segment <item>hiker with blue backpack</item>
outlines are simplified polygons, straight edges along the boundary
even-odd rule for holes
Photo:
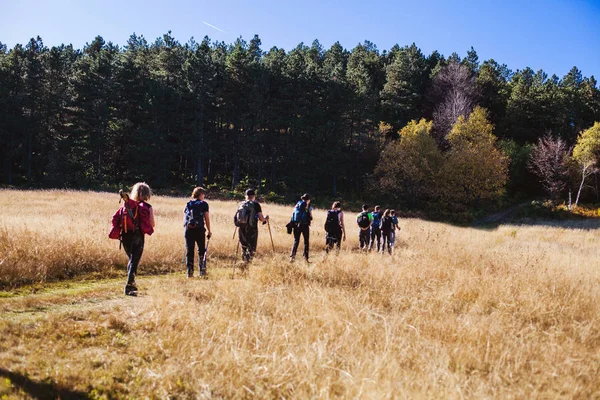
[[[258,236],[258,221],[262,221],[263,225],[269,220],[269,216],[263,216],[261,205],[255,200],[256,194],[253,189],[248,189],[245,193],[246,197],[244,202],[240,203],[234,216],[234,223],[238,229],[238,233],[239,243],[242,249],[242,260],[246,266],[249,262],[250,263],[256,251]]]
[[[374,210],[371,214],[372,218],[370,238],[369,251],[373,249],[376,240],[377,246],[377,252],[381,252],[381,223],[382,219],[381,206],[377,205]]]
[[[390,215],[392,219],[392,230],[390,238],[390,244],[392,249],[395,243],[396,230],[400,230],[398,218],[396,214],[396,211],[392,209],[391,211],[390,209]]]
[[[205,189],[201,187],[196,187],[192,193],[192,199],[186,205],[184,211],[184,232],[186,252],[187,277],[192,278],[194,274],[194,257],[195,245],[198,245],[199,276],[206,276],[206,265],[202,262],[206,249],[206,239],[210,239],[212,235],[210,227],[209,206],[205,200]]]
[[[346,239],[344,220],[344,214],[341,208],[341,203],[337,201],[332,204],[332,208],[328,211],[324,228],[326,232],[326,252],[328,253],[335,246],[337,246],[338,253],[341,247],[341,241]]]
[[[310,224],[312,220],[312,208],[310,204],[311,199],[309,194],[305,194],[301,196],[301,200],[297,203],[294,209],[291,220],[294,238],[292,249],[290,255],[290,262],[294,261],[299,244],[301,235],[304,239],[304,250],[303,257],[308,263],[309,257],[309,242]]]
[[[362,204],[362,212],[358,214],[356,220],[359,227],[359,242],[360,250],[368,250],[369,245],[370,241],[370,230],[372,219],[373,218],[370,212],[367,204]]]

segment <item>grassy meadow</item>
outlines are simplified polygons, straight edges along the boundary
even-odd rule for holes
[[[88,192],[0,190],[0,398],[58,397],[63,398],[358,398],[371,399],[406,398],[600,398],[600,233],[597,220],[477,229],[411,219],[401,220],[394,256],[359,253],[354,211],[346,213],[348,239],[339,255],[324,256],[324,210],[316,210],[311,235],[311,264],[287,262],[292,239],[284,230],[293,208],[263,203],[263,211],[270,216],[275,252],[271,248],[267,226],[260,227],[258,254],[248,274],[231,279],[236,249],[232,219],[237,203],[209,200],[213,235],[209,248],[208,279],[184,279],[182,213],[186,199],[156,196],[150,199],[156,214],[156,234],[147,238],[137,281],[141,295],[135,298],[123,296],[126,257],[116,241],[107,239],[110,218],[119,205],[117,194]]]

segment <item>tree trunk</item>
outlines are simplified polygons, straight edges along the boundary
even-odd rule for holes
[[[337,178],[335,174],[333,176],[333,189],[332,193],[335,198],[337,195]]]
[[[274,190],[276,178],[276,164],[275,159],[276,159],[275,155],[275,151],[272,150],[271,153],[271,179],[270,186],[271,190]]]
[[[232,185],[231,190],[234,190],[237,185],[239,181],[240,158],[239,155],[240,132],[238,128],[233,128],[236,129],[235,145],[234,154],[234,163],[232,181]]]
[[[588,166],[584,166],[583,169],[582,174],[582,178],[577,195],[575,203],[576,207],[578,204],[578,203],[580,196],[581,191],[586,177],[586,173],[588,168]]]
[[[198,139],[199,149],[197,163],[197,186],[202,186],[203,181],[204,177],[203,162],[203,155],[205,150],[204,147],[204,124],[203,119],[204,109],[201,103],[198,117],[199,121],[198,135]]]

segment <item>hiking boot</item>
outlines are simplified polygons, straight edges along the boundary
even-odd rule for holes
[[[126,284],[125,286],[124,293],[125,295],[130,296],[137,296],[137,287],[134,285],[136,284]]]
[[[201,269],[199,272],[199,277],[202,278],[204,277],[205,279],[207,276],[207,274],[206,269]]]

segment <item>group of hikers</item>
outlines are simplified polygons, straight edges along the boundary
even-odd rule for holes
[[[127,267],[127,281],[124,294],[134,296],[138,294],[135,278],[144,247],[144,235],[152,235],[155,225],[153,209],[148,202],[152,194],[150,187],[146,183],[138,182],[133,187],[130,195],[120,192],[124,203],[113,216],[110,238],[119,239],[129,259]],[[206,254],[208,241],[212,237],[209,206],[205,200],[206,190],[201,187],[196,187],[184,209],[185,260],[188,278],[194,277],[195,261],[195,253],[198,253],[198,276],[206,276]],[[371,210],[365,203],[356,218],[359,231],[359,248],[364,251],[372,251],[375,247],[378,252],[392,254],[396,231],[399,227],[395,210],[387,209],[382,213],[380,205]],[[262,207],[256,199],[256,193],[252,188],[245,191],[245,200],[239,204],[233,218],[238,235],[238,244],[243,252],[241,256],[243,268],[247,267],[256,253],[259,223],[269,224],[269,215],[263,215]],[[290,262],[294,262],[301,238],[304,242],[303,258],[309,262],[310,225],[313,219],[310,194],[303,194],[294,208],[290,221],[286,226],[288,234],[293,234],[294,239],[290,255]],[[336,248],[341,250],[341,242],[346,240],[346,228],[341,203],[336,200],[328,211],[324,227],[326,234],[325,250],[328,253]]]

